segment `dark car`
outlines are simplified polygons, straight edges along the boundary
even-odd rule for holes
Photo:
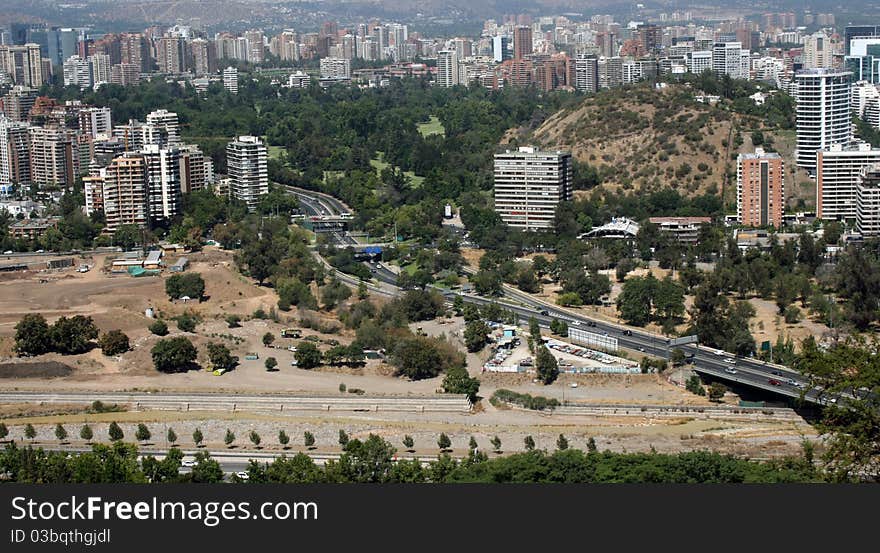
[[[623,335],[630,336],[632,336],[632,331],[630,330],[624,330],[623,333]]]
[[[775,386],[780,386],[781,384],[781,382],[775,379],[770,379],[769,378],[768,383]]]
[[[782,376],[782,373],[780,371],[774,370],[775,371],[771,371],[771,374],[778,376]]]
[[[550,314],[549,313],[547,310],[541,310],[540,313],[540,315],[546,316]]]

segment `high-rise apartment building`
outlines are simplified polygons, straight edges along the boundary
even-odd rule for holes
[[[513,58],[517,60],[522,60],[533,53],[533,44],[532,31],[531,27],[525,26],[518,26],[513,31]]]
[[[580,57],[575,60],[575,89],[586,92],[597,92],[599,87],[598,68],[598,58],[594,56],[589,56],[585,57]]]
[[[436,82],[437,86],[444,87],[453,87],[459,83],[458,56],[454,50],[443,50],[438,52]]]
[[[12,46],[6,45],[0,46],[0,72],[6,73],[14,84],[22,85],[37,88],[41,87],[46,81],[46,77],[43,72],[43,67],[40,48],[39,44],[30,43],[20,46]]]
[[[853,222],[856,217],[857,190],[861,172],[866,167],[880,162],[880,149],[874,149],[866,142],[852,142],[848,144],[834,144],[827,149],[816,151],[816,204],[817,218]]]
[[[252,30],[245,32],[244,37],[247,42],[248,51],[247,54],[247,61],[256,64],[263,63],[265,56],[265,41],[263,32],[260,30]]]
[[[862,236],[869,237],[880,236],[880,165],[872,164],[862,169],[857,187],[856,210],[856,229]]]
[[[101,83],[110,83],[112,66],[110,56],[106,54],[92,54],[88,59],[92,76],[92,82],[94,86],[96,86]]]
[[[548,229],[552,227],[556,210],[560,202],[572,200],[572,161],[570,152],[550,151],[540,151],[530,147],[522,147],[515,151],[510,150],[494,155],[494,192],[495,210],[506,224],[512,227],[528,230]]]
[[[180,212],[181,185],[180,180],[180,150],[174,147],[168,148],[161,148],[157,145],[148,145],[139,153],[143,156],[146,169],[148,214],[151,221],[168,221]]]
[[[227,171],[230,182],[230,194],[235,198],[244,202],[248,207],[249,211],[255,211],[261,195],[268,194],[267,149],[259,137],[251,136],[240,136],[227,145]]]
[[[178,36],[164,36],[159,38],[156,44],[156,57],[159,72],[169,74],[178,74],[186,71],[185,42],[183,38]]]
[[[74,133],[65,128],[51,127],[31,127],[29,131],[31,160],[31,181],[38,186],[51,186],[66,187],[73,186],[75,177],[78,173],[78,159],[76,142]]]
[[[135,225],[141,228],[146,227],[149,222],[147,172],[145,160],[142,155],[134,153],[128,153],[115,159],[100,172],[103,179],[102,199],[105,218],[105,227],[107,231],[113,232],[122,225]]]
[[[32,88],[21,85],[15,85],[9,92],[0,99],[1,109],[3,115],[13,121],[27,121],[29,117],[29,113],[35,102],[38,94],[37,90]]]
[[[223,85],[226,90],[233,94],[237,94],[238,90],[238,73],[237,68],[230,66],[223,70]]]
[[[210,158],[206,157],[197,146],[191,145],[185,145],[180,150],[180,189],[181,193],[186,194],[199,190],[206,189],[211,178],[213,171]]]
[[[63,62],[63,80],[64,86],[77,86],[82,90],[90,88],[93,83],[92,78],[91,67],[87,59],[84,59],[77,55],[74,55]]]
[[[743,226],[757,227],[772,226],[779,228],[782,224],[785,206],[784,175],[784,162],[778,153],[766,153],[760,147],[752,154],[740,154],[737,159],[737,212],[738,220]]]
[[[100,134],[112,134],[111,109],[108,107],[89,107],[81,109],[78,113],[79,129],[80,133],[94,139]]]
[[[796,153],[797,165],[805,169],[811,174],[816,174],[816,154],[818,150],[828,149],[835,144],[845,144],[850,141],[852,125],[850,107],[851,95],[850,72],[821,69],[803,70],[795,74],[797,94],[797,148]]]
[[[158,137],[155,139],[146,140],[145,143],[171,147],[181,145],[178,117],[177,113],[168,111],[164,109],[160,109],[149,113],[146,117],[146,124],[155,127],[158,131]]]
[[[350,59],[330,57],[320,59],[320,75],[322,79],[349,79],[351,76],[351,63]]]
[[[12,187],[21,186],[27,186],[31,185],[29,125],[20,121],[12,121],[0,115],[0,190],[9,191]]]
[[[804,45],[802,59],[803,69],[826,68],[830,68],[833,64],[833,53],[829,37],[824,32],[820,31],[804,38]]]
[[[195,38],[190,43],[190,48],[193,65],[193,72],[197,75],[207,75],[216,71],[216,50],[213,42],[207,40],[202,38]]]
[[[713,45],[712,52],[712,69],[719,75],[727,75],[732,78],[743,79],[749,79],[750,73],[750,58],[749,51],[743,49],[741,42],[717,42]]]

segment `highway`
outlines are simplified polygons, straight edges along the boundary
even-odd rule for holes
[[[459,295],[466,303],[481,305],[494,303],[513,312],[523,321],[533,317],[545,328],[554,318],[566,321],[571,326],[617,339],[619,347],[668,360],[673,349],[681,349],[688,358],[694,370],[712,378],[794,399],[801,398],[807,402],[821,404],[836,403],[839,397],[832,397],[815,388],[803,375],[786,367],[768,363],[752,358],[745,358],[696,344],[670,346],[667,337],[650,333],[640,329],[585,316],[536,298],[504,284],[501,298],[492,299],[436,288],[450,301]],[[352,213],[350,209],[337,200],[325,194],[286,187],[301,200],[301,206],[315,215],[336,215],[343,212]],[[383,294],[396,289],[397,275],[380,262],[366,262],[377,281],[386,285]],[[342,232],[335,232],[330,235],[336,244],[342,246],[358,244],[353,238]],[[344,282],[357,286],[359,279],[336,271],[337,276]]]

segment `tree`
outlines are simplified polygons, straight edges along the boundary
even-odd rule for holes
[[[563,321],[555,318],[551,320],[550,327],[551,332],[559,336],[568,336],[568,325]]]
[[[343,448],[347,445],[349,441],[349,437],[347,433],[342,429],[339,429],[338,440],[339,445],[343,447]]]
[[[501,449],[502,443],[500,439],[496,434],[491,440],[490,442],[493,448],[493,449],[496,453],[500,453]]]
[[[8,436],[9,432],[8,428],[5,423],[1,422],[0,423],[0,440],[3,440]]]
[[[483,349],[488,341],[488,336],[491,330],[486,323],[479,319],[467,322],[465,328],[463,335],[467,351],[472,352],[477,352]]]
[[[141,241],[141,229],[133,224],[124,224],[117,227],[117,228],[113,235],[112,244],[125,250],[129,250]]]
[[[267,371],[271,371],[276,370],[276,368],[278,364],[277,360],[273,357],[269,357],[265,360],[264,364]]]
[[[474,436],[470,436],[468,448],[472,453],[476,450],[478,449],[478,444]]]
[[[283,449],[288,449],[288,445],[290,441],[290,437],[283,429],[279,431],[278,437],[278,441],[280,445],[282,445]]]
[[[261,442],[261,438],[259,434],[254,430],[251,430],[248,435],[249,439],[254,446],[259,449],[260,444]]]
[[[167,373],[184,372],[193,367],[197,358],[197,350],[190,340],[186,337],[178,336],[179,337],[168,338],[160,340],[155,344],[151,351],[152,359],[156,370]]]
[[[316,345],[308,341],[301,341],[298,345],[294,356],[297,362],[297,367],[303,369],[311,369],[320,365],[322,358],[321,354]]]
[[[130,349],[129,337],[120,330],[116,329],[104,333],[99,339],[98,344],[101,348],[104,355],[111,356],[121,355]]]
[[[531,451],[534,450],[535,446],[535,442],[532,436],[531,435],[527,435],[524,439],[524,446],[527,451]]]
[[[546,346],[542,345],[537,349],[536,360],[536,370],[538,378],[543,384],[548,385],[555,381],[559,375],[558,364],[556,359],[550,352]]]
[[[63,354],[77,354],[84,353],[90,349],[92,340],[98,338],[98,330],[90,316],[77,315],[72,317],[61,317],[55,322],[50,331],[53,350]]]
[[[218,483],[223,482],[224,476],[222,468],[218,462],[210,457],[210,453],[204,451],[195,454],[195,464],[189,474],[189,481],[195,483]]]
[[[166,439],[169,444],[173,447],[175,446],[178,439],[178,437],[176,433],[172,427],[169,427],[166,434]]]
[[[227,448],[231,448],[236,438],[234,433],[229,429],[227,429],[224,438],[224,443],[226,444]]]
[[[621,316],[629,325],[644,326],[651,320],[653,302],[657,281],[654,277],[649,275],[648,277],[638,277],[627,279],[623,284],[623,288],[617,299],[617,306]]]
[[[184,313],[176,317],[178,329],[184,332],[192,333],[195,332],[196,326],[198,322],[198,318],[190,313]]]
[[[304,445],[309,449],[313,449],[315,444],[315,438],[313,434],[308,431],[304,431]]]
[[[273,343],[275,340],[275,336],[274,334],[270,332],[266,332],[263,336],[262,338],[262,342],[265,347],[270,347]]]
[[[587,448],[588,452],[593,453],[597,452],[597,446],[594,438],[590,437],[588,440],[587,444]]]
[[[200,299],[204,296],[205,288],[205,282],[199,273],[189,272],[175,274],[167,278],[165,282],[165,286],[166,294],[173,300],[187,297],[191,299]]]
[[[24,434],[27,439],[32,441],[36,437],[37,433],[34,427],[31,423],[29,423],[25,426],[24,433]]]
[[[145,442],[151,438],[151,432],[145,424],[141,423],[137,426],[135,435],[136,439],[140,442]]]
[[[87,424],[81,427],[80,432],[80,438],[84,440],[87,444],[90,443],[93,438],[93,432],[91,427]]]
[[[561,451],[566,450],[567,450],[569,446],[569,442],[563,434],[560,434],[558,438],[556,443],[557,445],[557,449]]]
[[[120,441],[124,438],[124,434],[120,426],[114,421],[109,424],[108,430],[108,436],[112,442],[116,442]]]
[[[445,433],[441,433],[438,439],[437,443],[439,448],[440,448],[441,453],[449,449],[451,445],[451,441],[449,437]]]
[[[699,376],[693,374],[686,382],[686,390],[697,395],[704,396],[706,393]]]
[[[459,394],[466,394],[471,402],[475,402],[479,391],[480,382],[478,378],[471,377],[466,369],[460,366],[456,366],[448,369],[443,381],[443,388],[446,393]]]
[[[686,358],[684,351],[679,348],[674,348],[670,353],[670,361],[673,366],[682,364]]]
[[[236,314],[229,314],[225,319],[229,328],[240,328],[241,317]]]
[[[708,389],[708,396],[710,401],[717,402],[721,401],[725,394],[727,389],[723,384],[716,382],[712,382]]]
[[[218,369],[228,371],[232,370],[237,365],[237,359],[233,356],[231,354],[230,350],[223,344],[219,343],[209,342],[206,347],[210,365],[216,370]]]
[[[202,432],[200,428],[196,428],[192,435],[193,442],[197,447],[201,447],[204,437]]]
[[[168,334],[168,327],[166,322],[160,319],[158,319],[150,324],[148,328],[154,335],[160,336],[164,336]]]
[[[44,316],[40,314],[27,314],[18,322],[15,328],[15,344],[14,349],[20,355],[40,355],[49,351],[52,347],[50,328]]]
[[[482,296],[495,296],[500,294],[502,289],[502,278],[496,271],[486,270],[481,270],[469,278],[474,287],[475,292]]]
[[[55,428],[55,434],[56,438],[60,443],[64,443],[68,436],[68,433],[64,426],[58,423]]]

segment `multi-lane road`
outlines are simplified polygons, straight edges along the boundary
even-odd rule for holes
[[[620,347],[626,349],[669,360],[672,349],[682,349],[695,371],[734,384],[819,404],[836,403],[838,398],[822,392],[813,386],[806,377],[786,367],[736,355],[695,344],[671,346],[667,337],[650,333],[635,327],[629,327],[590,317],[564,309],[504,285],[502,298],[492,299],[440,289],[449,300],[459,295],[467,303],[482,305],[494,302],[511,311],[524,320],[534,318],[543,326],[548,326],[553,319],[559,319],[584,330],[616,338]],[[330,195],[287,187],[290,192],[298,197],[302,208],[314,215],[335,215],[352,212],[349,208]],[[376,280],[385,285],[382,289],[385,293],[396,288],[397,275],[380,262],[366,262]],[[356,241],[343,232],[332,232],[331,237],[338,246],[357,245]],[[357,285],[359,279],[337,272],[341,280]]]

